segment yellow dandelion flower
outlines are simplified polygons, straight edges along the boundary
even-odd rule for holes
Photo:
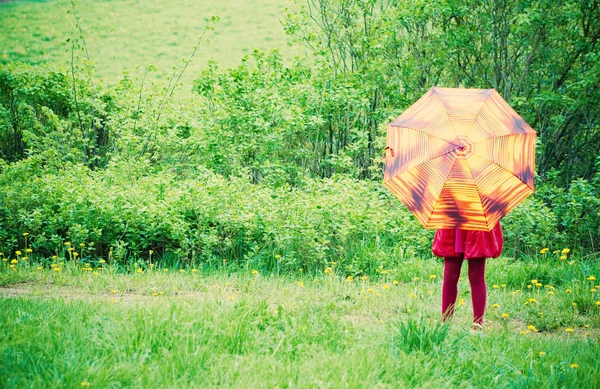
[[[369,278],[365,275],[361,276],[361,278],[362,281],[367,281],[368,279]]]
[[[530,298],[528,301],[533,304],[534,303],[536,303],[537,302],[535,298]]]
[[[561,254],[567,254],[571,251],[570,250],[569,248],[565,248],[561,250]]]
[[[541,287],[544,285],[541,283],[536,283],[535,286],[537,287]]]
[[[115,289],[111,290],[112,295],[113,294],[116,294],[117,292],[117,290],[113,290]]]
[[[530,325],[526,328],[529,328],[527,329],[533,332],[538,332],[538,331],[534,325]]]
[[[141,273],[139,274],[143,273],[143,269],[142,268],[138,268],[137,271],[137,273]]]
[[[416,295],[413,293],[409,293],[409,298],[416,298]]]
[[[507,313],[502,313],[501,317],[504,318],[508,318],[509,316],[509,314]]]
[[[315,278],[314,282],[317,283],[319,282],[319,279],[317,278]]]
[[[57,266],[58,267],[54,267],[53,270],[57,272],[60,272],[61,270],[61,268]]]
[[[537,354],[541,357],[543,357],[547,355],[546,352],[542,351],[541,351]]]
[[[276,256],[275,254],[275,259],[277,259],[277,260],[281,259],[281,255],[277,254]]]
[[[19,262],[15,259],[13,259],[9,262],[12,264],[16,264]]]
[[[585,279],[589,280],[587,281],[595,281],[596,279],[596,277],[592,275],[591,275]]]
[[[304,283],[302,281],[298,281],[297,284],[299,287],[304,287]]]
[[[258,275],[259,274],[258,270],[254,269],[253,271],[252,269],[252,274],[254,275]]]
[[[498,289],[501,287],[499,285],[495,284],[491,287],[494,289]]]
[[[156,266],[152,263],[150,263],[149,266],[150,268],[154,268]]]
[[[565,332],[570,333],[574,332],[574,329],[572,328],[565,328]]]
[[[39,270],[43,270],[43,267],[41,266],[39,266],[35,269]]]
[[[550,291],[546,294],[550,295],[554,295],[554,292],[552,291]]]
[[[155,252],[153,250],[149,250],[149,254],[151,255]]]
[[[192,273],[196,273],[198,270],[194,268],[194,269],[191,270]]]
[[[64,243],[65,246],[70,246],[71,244],[71,243],[67,241],[67,242]]]
[[[527,288],[530,289],[532,288],[532,285],[527,285]]]
[[[186,271],[184,269],[180,269],[179,271],[180,273],[184,273]]]
[[[84,381],[82,382],[81,383],[81,387],[88,387],[92,384],[88,383],[90,382]]]
[[[563,261],[567,259],[567,256],[565,255],[561,255],[560,258],[560,260],[564,260]]]
[[[436,279],[436,275],[433,275],[433,274],[428,277],[431,279]]]
[[[32,253],[33,250],[31,248],[27,248],[26,251],[28,253]]]
[[[21,256],[22,254],[22,252],[18,250],[14,253],[18,256]]]
[[[496,303],[492,305],[492,308],[499,308],[500,306],[500,305]]]
[[[366,291],[369,293],[374,293],[374,289],[372,288],[370,288]]]
[[[74,252],[72,253],[74,257],[77,257],[79,254],[76,252]]]
[[[84,243],[80,243],[79,246],[81,247],[85,247],[85,244]]]
[[[567,290],[566,288],[565,293],[572,293],[572,290],[568,289]]]
[[[353,277],[354,276],[351,275],[347,276],[346,281],[347,282],[351,282],[353,281]]]
[[[573,307],[577,307],[577,303],[575,302],[573,302],[572,305]]]
[[[538,280],[534,279],[532,279],[531,282],[531,284],[537,284],[538,282]]]
[[[383,288],[385,290],[389,289],[391,287],[388,285],[384,285]]]
[[[595,304],[595,305],[600,306],[600,301],[596,301]]]
[[[413,281],[418,281],[421,279],[419,277],[415,277],[414,276]]]
[[[8,258],[3,258],[3,260],[2,258],[3,262],[8,262]]]
[[[152,296],[156,297],[160,295],[156,292],[151,294],[153,295]]]
[[[398,285],[399,283],[399,281],[398,280],[394,280],[393,283],[394,285]]]
[[[578,364],[572,363],[570,366],[570,368],[575,369],[579,367]]]
[[[458,302],[458,304],[462,306],[462,305],[466,304],[465,303],[464,299],[460,298]]]
[[[25,235],[25,237],[29,235],[29,233],[28,232],[24,232],[23,235],[24,237]]]
[[[576,262],[573,260],[571,261],[570,261],[567,263],[571,266]]]
[[[163,272],[166,273],[168,272],[168,269],[164,268],[166,269],[163,269]]]
[[[101,260],[100,258],[99,263],[102,264],[106,263],[106,260],[102,259]]]
[[[542,248],[540,251],[541,254],[546,254],[549,250],[549,248]]]

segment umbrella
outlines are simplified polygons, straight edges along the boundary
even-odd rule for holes
[[[522,200],[533,192],[536,133],[508,104],[494,89],[460,89],[434,87],[388,126],[384,183],[414,214],[426,228],[446,228],[489,231],[504,216]]]

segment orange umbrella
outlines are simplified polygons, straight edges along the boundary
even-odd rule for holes
[[[383,183],[410,209],[426,228],[446,228],[489,231],[504,216],[522,200],[533,192],[536,133],[493,89],[469,89],[431,88],[426,94],[389,125],[387,135],[387,154]]]

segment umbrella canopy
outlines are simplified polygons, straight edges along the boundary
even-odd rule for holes
[[[533,192],[536,133],[508,104],[494,89],[458,89],[434,87],[388,126],[387,139],[387,153],[384,177],[384,183],[414,214],[426,228],[446,228],[490,231],[496,223],[522,200]]]

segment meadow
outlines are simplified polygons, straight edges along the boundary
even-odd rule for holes
[[[205,36],[208,41],[202,41],[197,55],[182,81],[189,86],[194,77],[205,67],[208,60],[213,59],[225,67],[237,66],[243,56],[249,54],[255,49],[269,50],[278,48],[286,59],[290,60],[301,50],[287,46],[288,39],[280,22],[285,14],[285,7],[289,4],[284,0],[261,0],[245,1],[225,0],[216,2],[212,1],[179,0],[171,2],[160,1],[114,0],[110,1],[76,1],[76,9],[96,74],[108,84],[113,85],[122,77],[123,72],[131,71],[137,66],[155,65],[157,69],[156,78],[163,80],[172,74],[172,68],[180,59],[189,57],[198,41],[206,22],[214,15],[220,18],[213,31],[209,31]],[[0,63],[25,62],[34,64],[47,63],[57,63],[65,67],[70,67],[71,55],[71,40],[80,36],[73,15],[71,1],[67,0],[50,1],[16,1],[0,2]]]
[[[381,269],[373,276],[348,277],[340,272],[335,262],[313,274],[265,274],[225,263],[216,268],[199,267],[177,268],[161,266],[160,261],[132,263],[128,268],[101,261],[90,263],[60,259],[41,261],[32,253],[23,253],[15,265],[6,260],[0,266],[0,345],[2,388],[40,387],[239,387],[252,388],[299,387],[330,388],[391,388],[404,387],[437,388],[493,387],[502,388],[594,388],[600,387],[600,281],[600,266],[583,262],[568,254],[568,259],[560,260],[561,252],[541,254],[547,260],[526,262],[505,258],[488,261],[488,309],[484,331],[473,332],[470,327],[472,313],[465,265],[454,319],[442,325],[439,321],[441,263],[435,259],[413,259],[394,269]]]

